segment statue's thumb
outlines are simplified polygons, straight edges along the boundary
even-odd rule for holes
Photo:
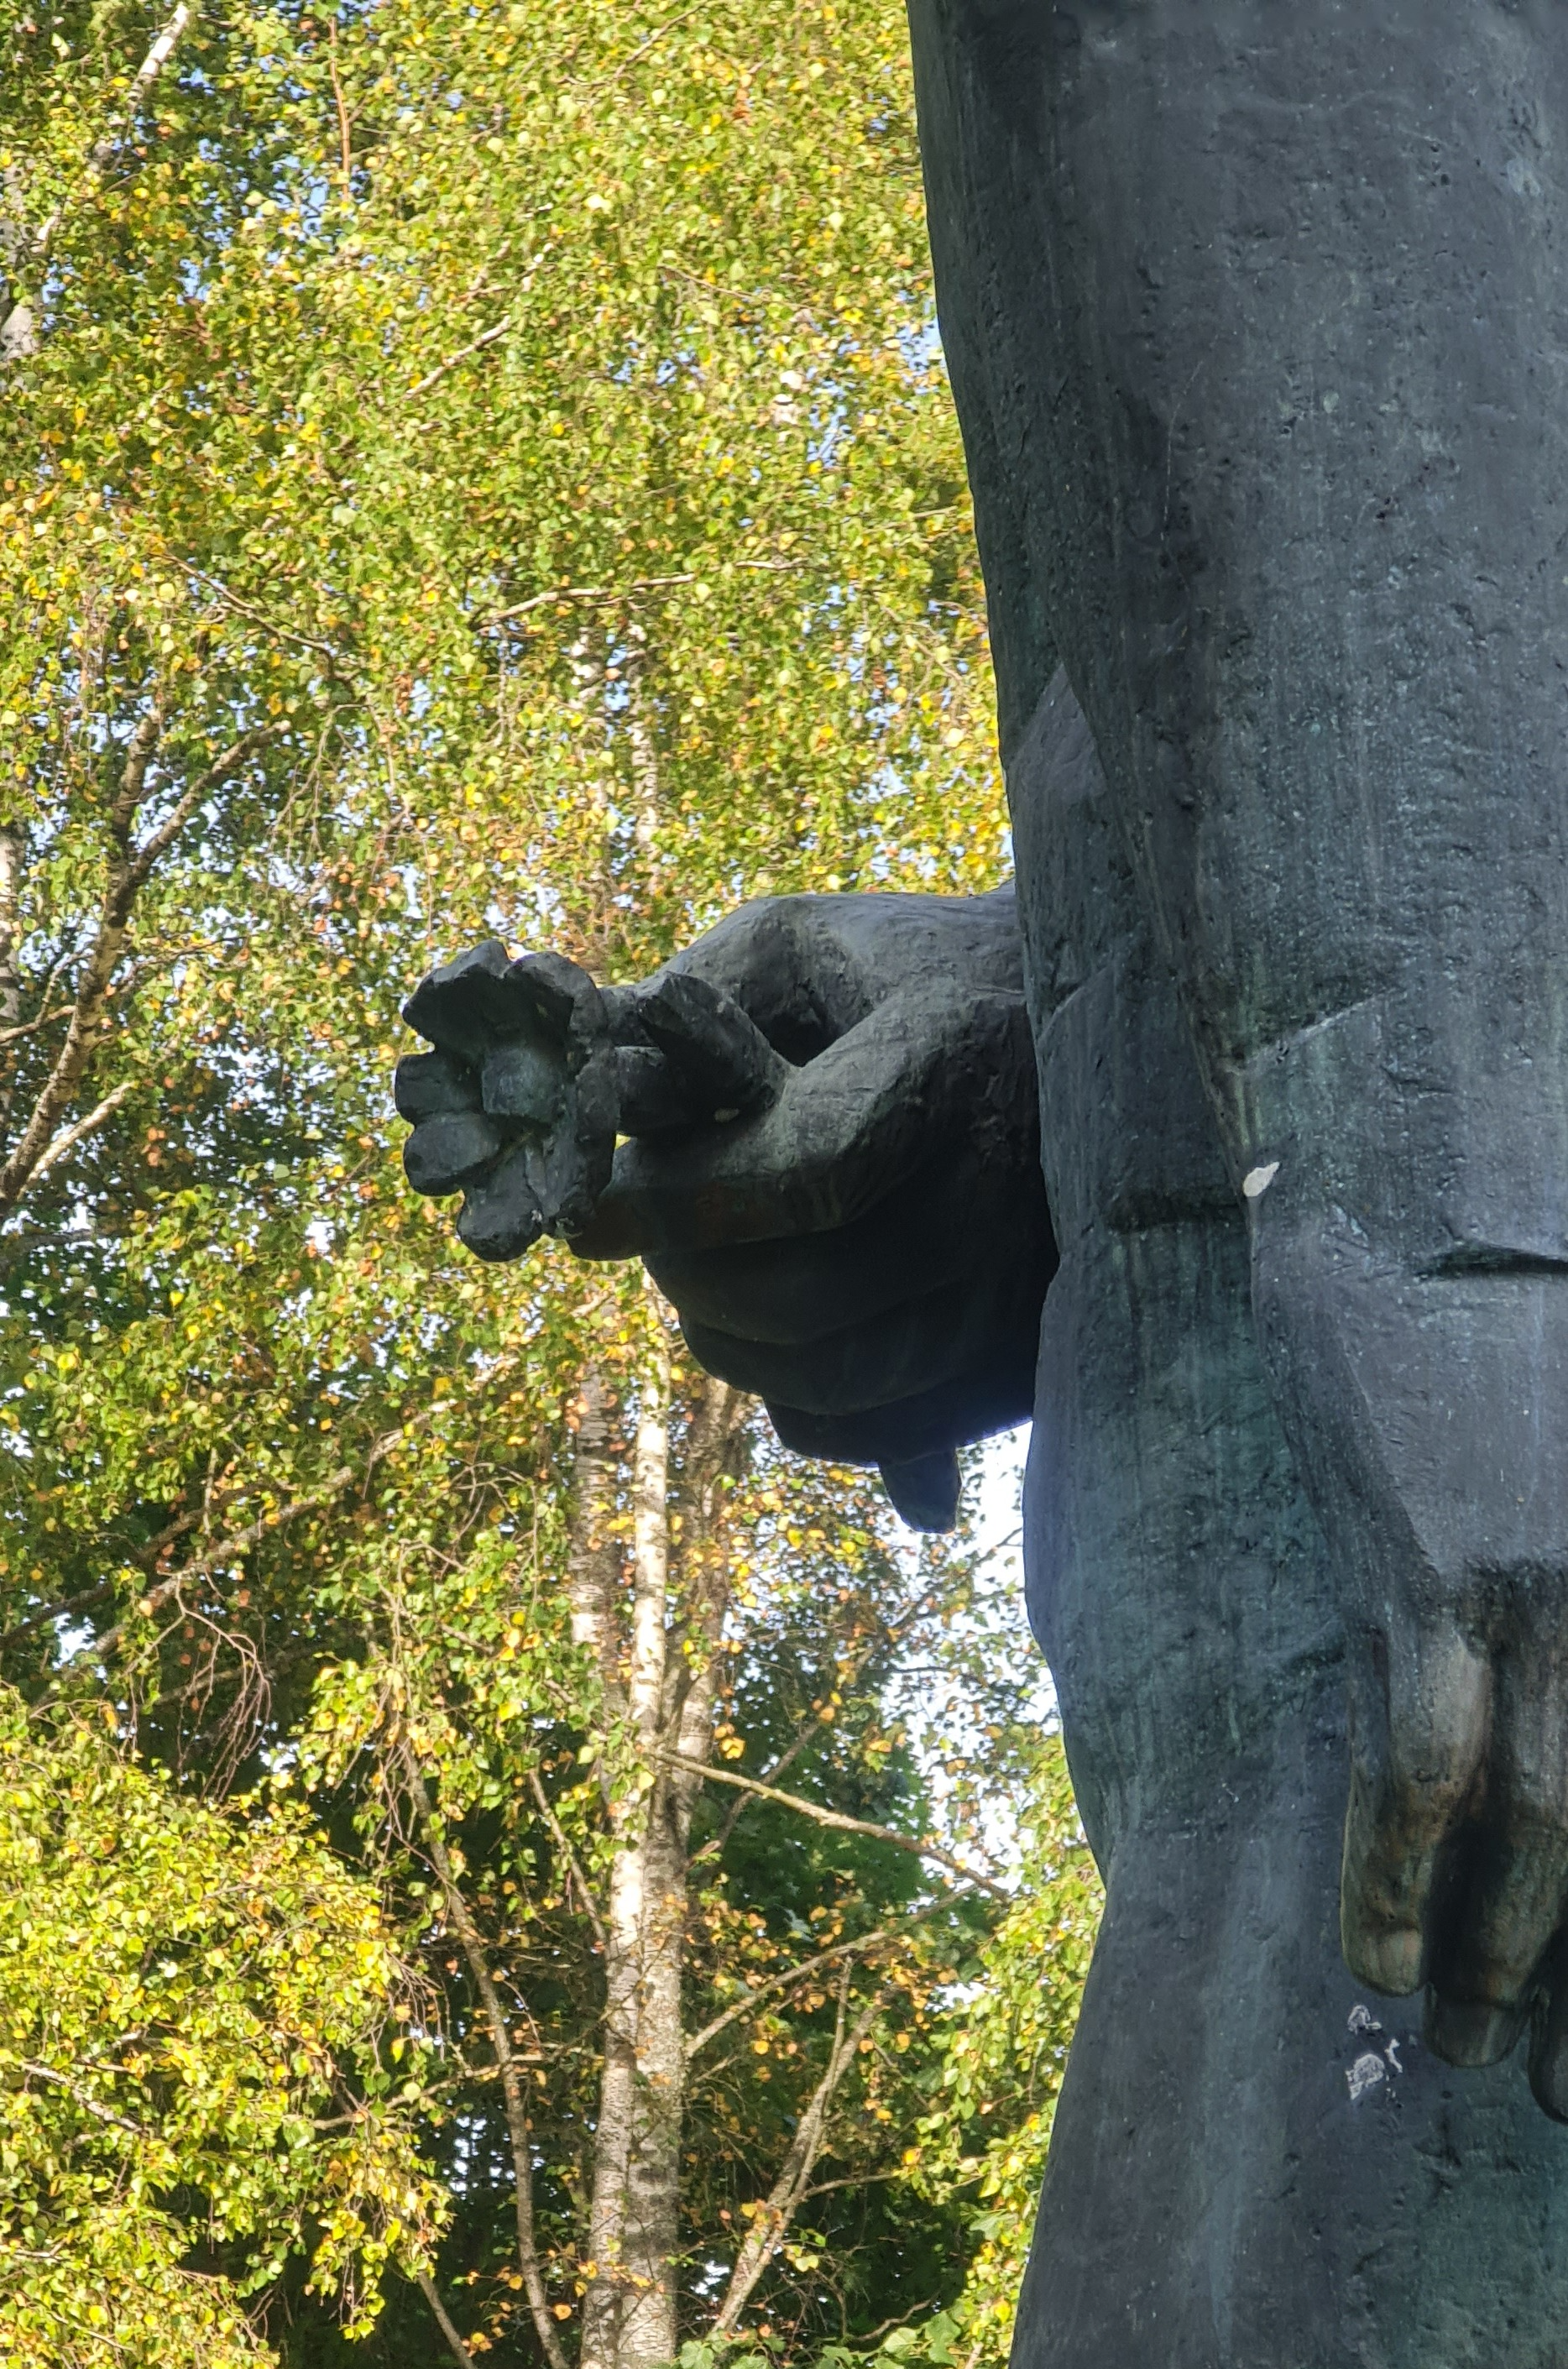
[[[791,1072],[789,1064],[777,1053],[736,1001],[710,983],[688,973],[671,972],[660,978],[636,1003],[636,1017],[647,1037],[673,1067],[695,1113],[723,1122],[757,1114],[775,1102]]]

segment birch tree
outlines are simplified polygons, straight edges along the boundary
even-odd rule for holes
[[[917,2193],[901,2165],[933,2078],[943,1993],[998,1913],[983,1842],[1020,1761],[1013,1645],[975,1620],[984,1587],[967,1555],[910,1561],[865,1478],[793,1465],[749,1407],[698,1378],[640,1282],[544,1256],[521,1277],[478,1269],[403,1188],[387,1093],[401,997],[428,963],[486,933],[560,943],[608,979],[639,976],[740,895],[773,887],[990,886],[1006,850],[961,452],[933,340],[902,24],[896,7],[708,0],[688,11],[387,0],[358,12],[14,0],[0,20],[0,265],[6,276],[0,576],[12,630],[0,658],[0,1613],[5,1674],[39,1717],[86,1715],[120,1757],[236,1819],[303,1816],[420,1965],[425,2158],[450,2207],[440,2251],[411,2252],[364,2359],[656,2363],[688,2342],[860,2346],[959,2289],[972,2242],[957,2194]],[[340,2343],[291,2244],[246,2306],[256,2346],[318,2369]],[[938,1665],[967,1688],[974,1734],[917,1753],[898,1686]],[[245,2265],[219,2248],[202,2272],[236,2295]]]

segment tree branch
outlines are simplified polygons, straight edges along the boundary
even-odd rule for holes
[[[728,1785],[799,1812],[821,1825],[884,1841],[913,1856],[936,1862],[971,1885],[978,1885],[1012,1906],[1013,1894],[997,1880],[959,1861],[933,1843],[914,1838],[885,1825],[860,1820],[731,1771],[667,1751],[658,1757],[699,1772],[712,1781]]]
[[[634,580],[624,588],[558,587],[541,592],[521,602],[491,613],[479,622],[488,626],[511,621],[552,601],[603,601],[625,598],[635,592],[692,583],[697,579],[692,571]]]
[[[110,854],[97,926],[73,1002],[64,1040],[18,1139],[0,1168],[0,1219],[11,1213],[32,1184],[99,1040],[113,980],[124,951],[128,924],[138,895],[155,865],[201,802],[269,734],[267,727],[244,734],[190,785],[161,825],[138,847],[131,840],[131,827],[146,791],[146,775],[163,728],[164,710],[156,701],[139,721],[128,743],[120,784],[109,811]]]
[[[596,82],[587,85],[589,89],[605,90],[633,66],[654,46],[696,13],[700,0],[689,6],[653,31],[607,74]]]
[[[707,1859],[720,1856],[749,1804],[750,1796],[742,1791],[716,1832],[693,1856],[692,1866]],[[761,1781],[771,1783],[784,1772],[804,1749],[820,1724],[814,1711],[802,1725],[787,1748],[773,1760]]]
[[[25,2074],[63,2089],[78,2107],[97,2119],[125,2131],[139,2139],[145,2140],[147,2134],[137,2123],[105,2106],[79,2089],[70,2077],[52,2067],[31,2060],[22,2060],[21,2069]]]
[[[52,1139],[38,1161],[29,1182],[35,1185],[83,1140],[97,1130],[129,1096],[134,1090],[137,1081],[126,1081],[115,1088],[91,1111],[58,1132]]]
[[[601,1951],[608,1947],[607,1935],[582,1868],[550,1802],[536,1767],[529,1771],[531,1787],[539,1808],[554,1838],[566,1860],[578,1887],[596,1940]]]
[[[140,1606],[154,1611],[189,1580],[206,1575],[283,1524],[326,1505],[358,1476],[366,1486],[377,1464],[395,1446],[429,1425],[440,1409],[428,1405],[402,1425],[375,1438],[362,1464],[338,1467],[319,1490],[277,1508],[223,1539],[205,1556],[167,1575],[140,1599]],[[166,1546],[201,1522],[206,1515],[245,1493],[238,1483],[202,1506],[186,1511],[127,1560],[145,1565],[155,1561]],[[83,1608],[110,1591],[113,1582],[106,1580],[70,1597],[38,1608],[0,1635],[0,1651],[45,1620]],[[126,1623],[120,1622],[95,1643],[95,1653],[100,1654],[119,1643]],[[515,1368],[516,1359],[510,1356],[498,1360],[486,1379],[488,1384],[503,1379]]]
[[[40,1607],[0,1634],[0,1653],[4,1652],[22,1637],[49,1620],[66,1616],[97,1602],[111,1590],[112,1583],[106,1578],[68,1598],[55,1600]]]
[[[460,2369],[477,2369],[474,2358],[446,2310],[433,2282],[428,2273],[419,2271],[417,2274],[417,2282]]]
[[[320,1510],[357,1476],[358,1467],[339,1467],[320,1490],[283,1505],[222,1540],[214,1549],[155,1585],[139,1599],[138,1611],[143,1619],[150,1617],[189,1583],[208,1574],[259,1541],[271,1531],[309,1512]],[[119,1644],[129,1623],[121,1620],[94,1642],[94,1658],[104,1656]]]
[[[189,23],[191,11],[186,0],[180,0],[172,16],[155,38],[132,83],[127,101],[124,121],[129,124],[141,102],[162,72]],[[108,135],[96,145],[92,153],[94,166],[101,170],[112,155],[117,135]]]
[[[511,325],[508,316],[442,360],[409,389],[406,399],[411,402],[417,400],[430,390],[446,374],[464,360],[482,350],[506,334]]]
[[[191,10],[189,0],[180,0],[172,16],[155,39],[129,86],[125,109],[120,123],[102,135],[89,153],[86,181],[98,177],[110,161],[120,140],[147,94],[163,71],[189,22]],[[18,295],[0,329],[0,362],[26,359],[38,349],[37,320],[25,295]],[[63,200],[46,219],[29,242],[35,281],[43,273],[66,210]]]
[[[33,1020],[0,1029],[0,1047],[4,1047],[38,1032],[68,1013],[72,1007],[68,1004],[59,1004],[41,1011]],[[0,1011],[10,1007],[14,990],[0,989]]]
[[[256,727],[244,734],[210,766],[184,794],[167,818],[135,851],[125,870],[120,895],[133,897],[148,877],[157,860],[167,849],[207,795],[222,785],[231,773],[272,735],[271,727]]]
[[[20,1007],[19,982],[15,963],[23,861],[27,841],[21,826],[12,823],[0,828],[0,1019],[8,1024],[0,1036],[0,1043],[7,1042],[25,1031],[16,1025]]]
[[[847,2033],[844,2029],[850,1969],[846,1968],[841,1991],[834,2039],[826,2068],[801,2117],[782,2169],[764,2204],[758,2210],[738,2253],[727,2292],[709,2334],[730,2334],[742,2309],[784,2237],[807,2187],[826,2137],[827,2116],[833,2098],[878,2009],[881,1993],[875,1994]]]
[[[337,1469],[318,1489],[266,1514],[241,1529],[228,1535],[204,1555],[187,1563],[154,1585],[139,1601],[138,1612],[147,1618],[191,1581],[208,1575],[279,1528],[305,1514],[324,1508],[361,1475],[367,1481],[375,1465],[392,1446],[430,1418],[425,1413],[374,1441],[364,1464],[347,1464]],[[93,1656],[102,1657],[119,1644],[129,1622],[120,1620],[94,1642]],[[19,1631],[13,1629],[0,1643],[7,1643]],[[192,1525],[171,1526],[171,1534],[177,1535],[179,1528]],[[40,1617],[35,1613],[25,1625],[31,1625]]]
[[[839,1944],[765,1981],[685,2042],[687,2059],[692,2059],[707,2043],[734,2023],[749,2017],[769,1997],[793,1986],[818,1969],[846,1958],[865,1957],[879,1945],[897,1938],[897,1928],[887,1928],[853,1940]]]
[[[330,643],[287,629],[235,594],[222,580],[207,575],[186,560],[181,563],[189,578],[223,601],[229,610],[258,625],[278,639],[296,647],[318,653],[330,662],[337,658],[338,653]]]
[[[351,195],[351,178],[352,162],[350,120],[338,71],[337,22],[334,18],[329,27],[328,65],[336,106],[340,141],[340,165],[343,190],[346,199]]]
[[[110,830],[118,844],[123,848],[132,820],[144,793],[147,772],[162,732],[165,716],[161,700],[155,699],[135,726],[126,748],[120,785],[110,807]]]
[[[549,2306],[534,2236],[532,2157],[523,2090],[504,2007],[489,1968],[486,1950],[460,1889],[419,1763],[405,1726],[398,1722],[397,1750],[420,1826],[423,1845],[441,1886],[446,1910],[462,1948],[480,1998],[500,2075],[504,2104],[514,2168],[514,2192],[519,2259],[534,2329],[551,2369],[568,2369]]]

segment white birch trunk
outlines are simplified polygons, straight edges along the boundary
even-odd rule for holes
[[[668,1343],[661,1331],[661,1346],[646,1377],[634,1457],[634,1574],[631,1646],[624,1700],[625,1719],[638,1747],[638,1786],[611,1801],[609,1816],[616,1843],[605,1922],[606,2017],[588,2246],[590,2269],[584,2309],[582,2369],[656,2369],[673,2359],[676,2342],[679,2157],[684,2065],[681,2020],[681,1971],[685,1919],[685,1855],[670,1827],[670,1782],[658,1759],[666,1666],[669,1568],[670,1367]]]
[[[624,1677],[615,1648],[621,1638],[618,1555],[605,1547],[612,1459],[601,1390],[593,1377],[585,1388],[578,1452],[578,1504],[571,1576],[574,1635],[597,1654],[613,1708],[636,1742],[640,1782],[609,1800],[609,1820],[616,1844],[603,1922],[606,1995],[603,2066],[593,2157],[580,2369],[665,2369],[678,2348],[681,2154],[686,2064],[682,2005],[691,1814],[701,1780],[697,1768],[670,1767],[668,1753],[700,1765],[711,1753],[714,1698],[728,1581],[724,1561],[708,1556],[721,1461],[746,1409],[738,1392],[707,1380],[686,1436],[677,1497],[681,1513],[680,1586],[673,1570],[669,1342],[661,1313],[658,1352],[645,1380],[633,1459],[633,1587]]]

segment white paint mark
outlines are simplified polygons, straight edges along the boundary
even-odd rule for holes
[[[1397,2038],[1391,2038],[1386,2044],[1384,2052],[1386,2058],[1394,2072],[1401,2073],[1403,2069],[1399,2059],[1398,2051],[1401,2044]]]
[[[1266,1192],[1279,1172],[1280,1162],[1276,1161],[1252,1170],[1243,1180],[1242,1192],[1247,1200],[1257,1201]]]
[[[1348,2028],[1352,2033],[1380,2033],[1383,2029],[1366,2004],[1358,2003],[1352,2008],[1347,2021]]]
[[[1387,2073],[1382,2056],[1368,2052],[1356,2059],[1346,2074],[1350,2100],[1353,2105],[1386,2080]]]

